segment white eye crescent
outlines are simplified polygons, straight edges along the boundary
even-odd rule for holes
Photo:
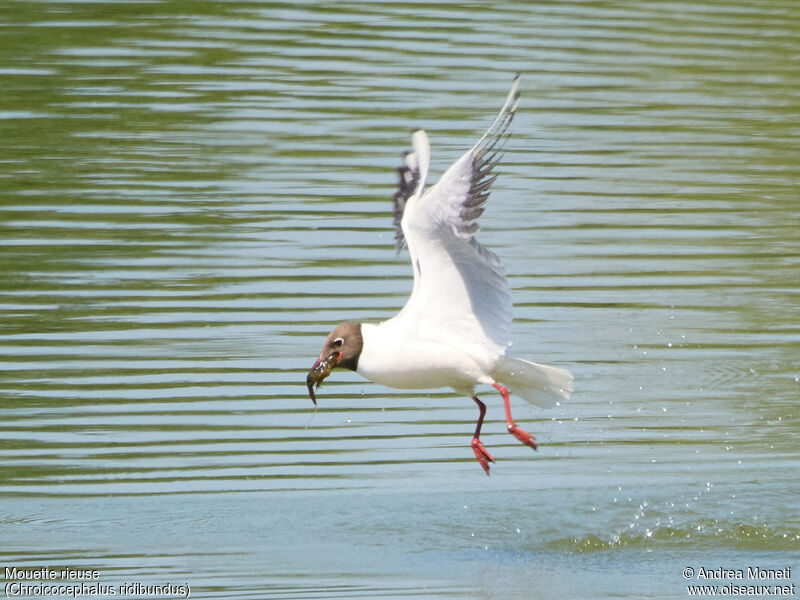
[[[342,346],[344,341],[343,338],[336,338],[333,343],[337,348]]]

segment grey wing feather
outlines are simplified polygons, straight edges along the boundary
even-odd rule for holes
[[[514,78],[511,91],[502,109],[488,129],[472,150],[472,175],[469,189],[459,214],[461,220],[456,227],[460,234],[472,235],[477,232],[479,228],[477,220],[484,212],[484,205],[489,195],[490,187],[497,177],[493,170],[503,156],[503,147],[505,142],[510,135],[509,127],[516,111],[520,94],[518,86],[519,73]]]
[[[504,143],[510,134],[509,127],[513,119],[519,100],[519,74],[516,74],[506,101],[497,116],[474,147],[445,173],[437,186],[443,185],[447,189],[450,184],[463,191],[456,196],[459,205],[451,207],[452,226],[458,235],[471,240],[477,245],[472,238],[479,228],[477,221],[484,211],[484,205],[489,195],[489,190],[496,177],[492,170],[502,157]],[[408,150],[403,153],[404,163],[398,169],[399,182],[398,189],[393,196],[395,235],[396,248],[398,252],[407,245],[401,225],[407,202],[419,189],[421,182],[421,171],[418,157],[416,151]],[[491,252],[479,247],[479,251],[493,260],[497,259]],[[466,169],[467,173],[469,189],[464,190],[465,181],[461,178]],[[424,169],[427,175],[427,164]],[[464,164],[464,160],[470,161]]]
[[[397,170],[399,179],[398,188],[393,197],[395,236],[395,243],[397,252],[406,246],[406,242],[401,223],[406,204],[408,200],[415,192],[419,184],[420,178],[419,165],[415,153],[409,149],[402,152],[403,164]]]

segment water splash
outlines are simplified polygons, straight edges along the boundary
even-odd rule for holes
[[[781,531],[765,523],[753,525],[734,521],[711,519],[700,519],[678,526],[665,525],[658,527],[627,531],[609,536],[591,533],[578,537],[563,538],[552,542],[548,545],[551,549],[568,551],[574,553],[586,553],[618,549],[649,549],[666,546],[689,546],[693,549],[722,547],[751,550],[768,550],[773,551],[800,550],[800,528],[792,528]]]

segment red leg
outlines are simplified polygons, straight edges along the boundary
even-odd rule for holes
[[[508,431],[520,441],[536,450],[537,446],[534,437],[530,434],[517,426],[514,422],[511,413],[509,395],[508,389],[496,382],[492,384],[501,394],[503,398],[505,409]]]
[[[479,400],[476,395],[471,398],[475,401],[479,408],[480,413],[473,439],[472,440],[471,445],[477,460],[488,476],[489,474],[489,462],[495,462],[492,456],[484,447],[479,438],[480,433],[486,410],[485,404]]]

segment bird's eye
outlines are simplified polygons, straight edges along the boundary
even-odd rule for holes
[[[334,343],[334,346],[338,348],[342,346],[344,341],[343,338],[336,338],[333,343]]]

